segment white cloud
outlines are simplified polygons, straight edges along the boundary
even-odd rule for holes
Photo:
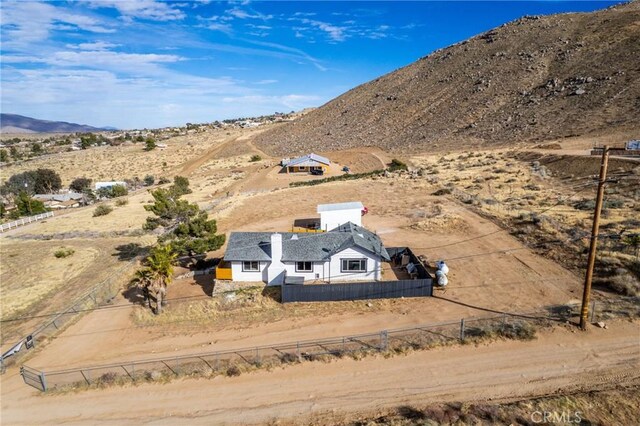
[[[3,47],[13,49],[26,49],[31,44],[47,40],[52,30],[64,31],[81,30],[97,33],[112,33],[116,30],[106,27],[103,22],[90,16],[73,13],[65,9],[56,7],[51,4],[27,1],[28,2],[3,2],[2,9]]]
[[[264,85],[278,83],[278,80],[272,79],[264,79],[266,80],[261,80],[256,82],[255,84],[262,85]]]
[[[253,10],[249,11],[235,7],[235,8],[226,11],[226,13],[236,18],[241,19],[252,19],[269,20],[273,18],[273,15],[265,15],[261,13],[254,11]]]
[[[163,21],[180,20],[186,17],[185,13],[179,8],[177,3],[170,3],[153,0],[85,0],[91,7],[98,8],[115,8],[125,19],[144,19],[158,21]]]
[[[101,50],[107,50],[116,47],[120,46],[119,44],[115,44],[107,42],[99,41],[98,42],[84,43],[76,44],[78,45],[68,44],[66,46],[67,48],[85,50],[94,50],[92,51]]]

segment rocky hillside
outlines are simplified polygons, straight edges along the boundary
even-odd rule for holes
[[[410,65],[355,88],[295,121],[261,134],[255,141],[260,147],[275,155],[374,146],[397,152],[434,150],[540,141],[578,135],[595,135],[611,132],[640,130],[640,3],[635,2],[592,13],[528,16],[429,55]]]
[[[19,115],[2,113],[0,116],[0,131],[3,133],[64,133],[87,132],[92,132],[106,130],[86,125],[81,125],[73,123],[42,120]]]

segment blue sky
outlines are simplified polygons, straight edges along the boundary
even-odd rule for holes
[[[320,105],[356,86],[410,63],[431,52],[525,15],[597,10],[618,3],[593,1],[569,2],[556,1],[424,2],[268,2],[160,1],[152,0],[8,1],[2,0],[1,79],[2,111],[46,119],[122,128],[149,128],[290,111]]]

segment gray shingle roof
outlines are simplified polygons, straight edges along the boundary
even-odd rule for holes
[[[326,261],[334,254],[342,251],[348,248],[357,247],[379,256],[385,260],[389,260],[389,256],[380,239],[377,235],[352,223],[350,223],[325,233],[282,233],[283,255],[282,261]],[[226,261],[271,261],[271,232],[232,232],[230,236],[224,259]]]

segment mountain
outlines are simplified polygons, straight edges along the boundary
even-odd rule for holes
[[[581,135],[640,131],[640,3],[632,2],[596,12],[524,17],[442,50],[436,51],[414,63],[355,88],[301,118],[259,135],[255,141],[259,147],[275,155],[337,150],[365,146],[376,146],[394,152],[406,152],[507,145]]]
[[[54,121],[41,120],[14,114],[8,114],[2,113],[0,116],[0,132],[5,133],[64,133],[87,132],[93,132],[109,130],[105,128],[98,128],[86,125],[81,125],[73,123]]]

